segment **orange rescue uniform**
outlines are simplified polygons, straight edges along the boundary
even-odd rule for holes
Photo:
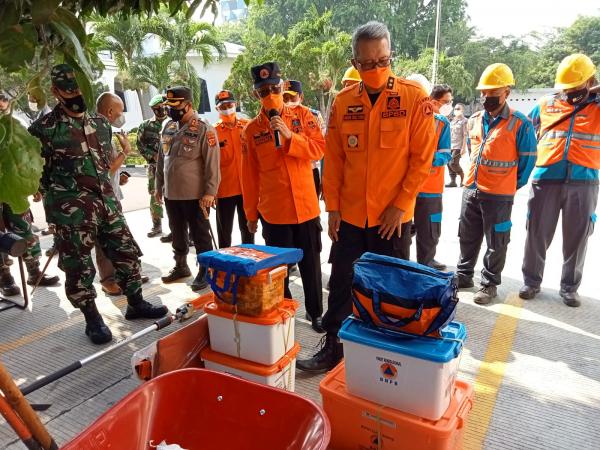
[[[218,136],[220,151],[220,160],[221,180],[216,198],[222,198],[231,197],[242,194],[241,177],[242,152],[241,137],[242,130],[248,123],[248,119],[237,118],[236,122],[231,126],[220,120],[214,124]]]
[[[242,132],[243,155],[242,160],[242,186],[245,212],[249,222],[258,220],[259,213],[269,224],[299,224],[319,216],[320,210],[314,182],[311,160],[320,160],[323,156],[325,141],[315,118],[308,108],[301,106],[292,109],[284,106],[281,116],[285,123],[292,132],[292,139],[286,140],[281,134],[282,148],[276,149],[273,131],[270,126],[270,120],[262,110],[257,117],[251,120]]]
[[[392,76],[373,106],[362,82],[341,91],[335,100],[329,120],[323,178],[323,187],[327,211],[339,211],[343,221],[361,228],[379,226],[381,215],[388,206],[393,205],[405,212],[402,221],[406,222],[412,219],[416,197],[422,184],[429,175],[436,144],[433,109],[428,97],[418,83]]]

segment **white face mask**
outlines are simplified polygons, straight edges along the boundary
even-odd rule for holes
[[[450,104],[445,104],[440,107],[439,113],[444,116],[449,116],[453,111],[453,106],[450,102]]]
[[[126,121],[125,116],[122,114],[116,118],[112,123],[111,125],[116,128],[122,128]]]
[[[286,103],[286,107],[287,106],[291,108],[294,108],[300,105],[301,103],[301,101],[299,100],[295,101],[290,101]]]
[[[219,112],[221,115],[226,116],[230,116],[236,113],[236,108],[234,107],[230,107],[232,108],[224,109],[220,109]]]
[[[31,111],[36,112],[38,111],[38,106],[37,102],[28,102],[29,108]]]

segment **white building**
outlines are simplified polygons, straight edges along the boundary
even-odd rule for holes
[[[514,109],[521,112],[526,115],[533,109],[539,100],[539,99],[548,94],[556,92],[556,89],[546,88],[536,88],[521,91],[516,89],[512,91],[508,99],[510,106]]]

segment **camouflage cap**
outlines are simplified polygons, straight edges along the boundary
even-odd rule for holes
[[[154,107],[163,103],[164,103],[164,98],[162,94],[158,94],[154,96],[153,96],[149,103],[149,107],[153,108]]]
[[[74,69],[70,66],[66,64],[60,64],[53,67],[51,71],[51,79],[52,85],[65,92],[71,93],[79,89],[79,87],[75,78],[75,74]]]

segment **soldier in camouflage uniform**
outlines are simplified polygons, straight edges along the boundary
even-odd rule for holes
[[[143,122],[138,128],[136,145],[140,154],[147,162],[148,191],[150,195],[150,210],[153,226],[147,237],[154,237],[162,234],[162,227],[161,220],[163,217],[163,209],[161,204],[155,199],[155,182],[156,166],[158,159],[158,154],[160,147],[160,136],[164,120],[167,118],[166,110],[164,103],[163,96],[159,94],[153,97],[149,104],[154,113],[154,117]]]
[[[157,307],[144,300],[142,295],[140,271],[140,258],[141,252],[128,227],[111,185],[109,171],[109,156],[112,151],[112,133],[110,125],[106,118],[88,112],[71,67],[63,63],[53,68],[51,73],[52,91],[59,103],[51,113],[36,121],[29,128],[30,133],[40,139],[45,163],[40,186],[48,221],[56,226],[55,241],[59,256],[59,267],[66,273],[65,293],[73,306],[81,309],[86,321],[86,334],[94,344],[110,342],[112,335],[95,306],[96,291],[93,286],[95,271],[90,251],[98,244],[115,267],[117,279],[128,301],[125,319],[130,320],[140,318],[156,318],[164,316],[169,311],[163,306]]]
[[[28,274],[27,284],[34,286],[39,281],[39,286],[52,286],[57,284],[59,280],[58,276],[41,275],[40,264],[41,250],[38,238],[32,231],[32,215],[30,209],[21,214],[14,213],[7,204],[0,204],[0,214],[6,230],[13,233],[27,241],[27,250],[23,257],[27,270]],[[4,296],[20,295],[20,289],[16,285],[10,271],[9,267],[6,263],[8,256],[2,255],[0,258],[0,291]]]

